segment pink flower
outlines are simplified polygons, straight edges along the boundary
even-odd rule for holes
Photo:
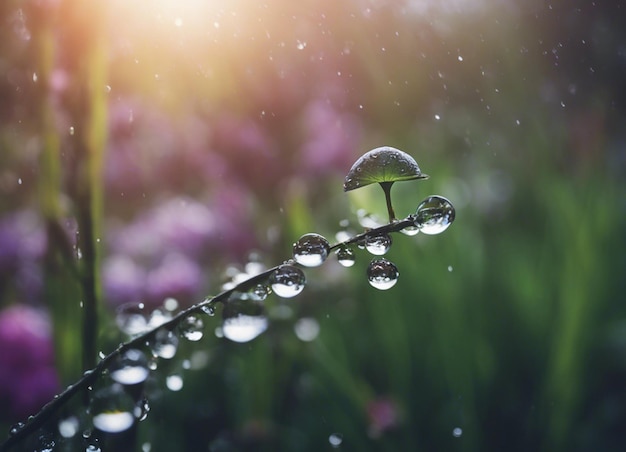
[[[366,408],[369,421],[369,433],[371,437],[378,437],[384,432],[397,426],[399,422],[399,414],[397,406],[395,402],[389,398],[385,397],[381,397],[373,400],[368,403]]]

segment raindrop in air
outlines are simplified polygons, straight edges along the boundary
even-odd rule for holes
[[[119,383],[127,385],[137,384],[145,381],[149,374],[148,364],[148,360],[146,356],[142,351],[135,349],[131,349],[118,356],[114,363],[110,369],[110,374],[113,379]]]
[[[385,259],[374,259],[369,265],[367,270],[368,280],[372,286],[380,290],[387,290],[394,286],[397,282],[399,275],[398,269],[393,263],[388,261]]]
[[[392,239],[391,235],[385,233],[380,235],[370,236],[366,237],[365,242],[365,247],[367,251],[374,255],[384,255],[390,248],[392,244]]]
[[[181,335],[190,341],[199,341],[203,336],[203,328],[204,324],[200,318],[194,315],[189,315],[182,319],[178,326],[179,331]]]
[[[179,341],[177,336],[172,331],[165,329],[161,329],[155,333],[154,339],[151,345],[152,351],[154,355],[165,359],[170,359],[174,357],[176,353]]]
[[[223,336],[232,341],[242,343],[248,342],[254,339],[264,332],[268,326],[268,321],[263,304],[249,300],[229,300],[225,305],[222,312],[223,320],[221,331]]]
[[[298,241],[293,244],[293,256],[297,263],[309,267],[316,267],[322,264],[328,256],[330,248],[329,242],[321,235],[314,233],[310,233],[302,236]]]
[[[108,387],[101,389],[94,394],[91,402],[90,411],[93,415],[93,426],[101,431],[113,433],[124,431],[131,427],[135,420],[133,415],[134,403],[131,397],[124,390],[122,385],[116,383]]]
[[[336,252],[337,259],[340,264],[345,267],[352,267],[355,263],[355,255],[353,250],[347,247],[340,247]]]
[[[438,234],[446,230],[451,225],[455,218],[455,210],[449,200],[440,196],[434,195],[428,197],[418,205],[415,217],[415,225],[420,228],[421,232],[431,235]]]
[[[333,433],[329,436],[328,440],[330,444],[333,448],[337,448],[342,445],[343,439],[343,435],[340,433]]]
[[[298,268],[292,265],[285,264],[282,265],[271,274],[270,279],[271,289],[279,296],[285,298],[291,298],[301,293],[306,282],[305,274]]]

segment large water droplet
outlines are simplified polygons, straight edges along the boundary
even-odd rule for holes
[[[301,269],[292,265],[284,264],[272,273],[270,277],[270,282],[272,290],[279,296],[285,298],[291,298],[301,293],[306,282],[305,276]]]
[[[390,248],[392,244],[392,239],[391,235],[385,233],[380,235],[370,236],[366,237],[365,242],[365,247],[367,251],[374,255],[384,255]]]
[[[131,397],[126,393],[121,385],[117,383],[100,390],[95,393],[92,400],[90,410],[93,415],[92,421],[95,428],[105,432],[115,433],[126,430],[132,426],[135,420],[133,413],[134,403]]]
[[[434,195],[428,197],[418,205],[415,217],[415,225],[420,228],[421,232],[431,235],[438,234],[446,230],[451,225],[455,218],[455,210],[449,200],[440,196]]]
[[[199,341],[203,336],[203,328],[204,324],[200,318],[194,315],[189,315],[182,320],[178,326],[179,331],[181,335],[190,341]]]
[[[148,314],[143,303],[127,303],[117,308],[115,320],[118,327],[121,331],[131,336],[138,335],[148,330],[149,326]]]
[[[302,236],[298,241],[293,244],[293,256],[296,262],[304,266],[311,267],[316,267],[322,264],[328,256],[330,248],[329,242],[321,235],[314,233],[310,233]]]
[[[394,286],[398,280],[399,274],[397,267],[393,263],[388,261],[385,259],[374,259],[369,265],[367,270],[368,280],[372,286],[380,290],[387,290]]]
[[[243,343],[248,342],[256,338],[266,330],[268,326],[268,321],[263,304],[249,300],[229,300],[225,305],[222,313],[223,315],[222,333],[224,337],[235,342]]]
[[[337,259],[340,264],[345,267],[352,267],[355,263],[355,255],[353,250],[347,247],[339,247],[336,252]]]
[[[137,384],[145,381],[149,374],[148,364],[148,360],[145,354],[139,350],[135,349],[129,349],[118,357],[110,369],[110,374],[113,379],[119,383],[127,385]]]
[[[151,345],[152,351],[154,355],[165,359],[170,359],[174,357],[176,353],[179,341],[177,336],[171,331],[166,329],[162,329],[157,331]]]

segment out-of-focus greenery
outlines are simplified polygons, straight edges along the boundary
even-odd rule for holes
[[[76,219],[87,205],[81,191],[80,121],[84,110],[106,92],[108,120],[91,133],[108,135],[103,164],[103,233],[96,243],[104,260],[127,253],[149,272],[162,258],[159,244],[148,240],[139,251],[128,251],[129,223],[150,239],[161,226],[147,213],[181,197],[206,206],[216,221],[215,235],[183,247],[202,271],[203,282],[183,291],[184,306],[220,290],[228,263],[244,264],[250,247],[270,266],[290,257],[291,243],[307,231],[333,238],[343,218],[358,233],[357,208],[385,217],[384,193],[374,185],[344,195],[342,178],[358,155],[385,144],[410,152],[430,180],[396,183],[391,191],[397,216],[410,215],[425,196],[435,193],[449,198],[456,207],[456,222],[440,236],[394,234],[394,244],[386,257],[397,265],[401,278],[390,291],[376,291],[366,281],[367,252],[357,249],[357,265],[345,270],[331,258],[320,269],[306,269],[308,284],[303,294],[292,300],[267,299],[270,329],[247,345],[214,336],[220,315],[205,318],[205,337],[198,343],[182,345],[174,360],[161,362],[146,386],[152,410],[124,439],[130,450],[235,450],[330,450],[332,433],[342,437],[340,450],[538,450],[553,451],[622,450],[626,405],[626,313],[624,307],[624,147],[626,34],[618,22],[623,6],[581,0],[544,3],[507,0],[460,1],[226,2],[108,2],[100,18],[82,10],[84,24],[100,23],[109,63],[96,74],[107,80],[99,86],[75,66],[85,52],[81,30],[64,27],[64,14],[75,12],[76,2],[65,2],[5,1],[0,8],[4,24],[0,41],[1,96],[0,207],[3,219],[21,210],[34,209],[46,220],[51,192],[37,193],[42,180],[53,178],[54,220]],[[47,288],[31,298],[14,281],[13,266],[0,266],[0,306],[21,303],[75,314],[84,295],[75,276],[65,265],[42,260]],[[81,375],[72,366],[85,333],[75,321],[54,325],[60,376],[66,385]],[[101,351],[111,351],[121,338],[113,322],[115,306],[105,285],[98,328]],[[318,321],[320,334],[308,343],[294,335],[294,325],[302,317]],[[181,391],[167,390],[165,379],[173,373],[184,377]],[[58,159],[45,164],[44,151],[58,145]],[[43,63],[48,64],[49,87],[41,87]],[[103,438],[103,447],[119,448],[119,438]],[[48,224],[48,248],[59,245]],[[19,419],[0,418],[7,425]]]

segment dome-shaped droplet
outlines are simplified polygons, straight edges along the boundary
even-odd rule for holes
[[[215,307],[214,303],[211,303],[212,298],[206,298],[203,303],[207,303],[202,305],[200,308],[204,313],[210,316],[214,316],[215,314]]]
[[[345,267],[352,267],[355,263],[355,255],[354,251],[350,248],[346,247],[339,247],[336,252],[337,259],[340,264]]]
[[[426,234],[433,235],[438,234],[444,231],[451,225],[455,218],[455,209],[449,200],[440,196],[434,195],[427,197],[418,207],[415,216],[415,225],[420,228],[420,231]]]
[[[385,233],[377,235],[371,236],[366,237],[365,242],[365,247],[368,252],[374,255],[384,255],[390,248],[392,244],[392,237],[388,234]]]
[[[116,383],[108,387],[103,388],[93,394],[90,410],[93,416],[92,420],[94,427],[102,431],[113,433],[124,431],[131,427],[136,419],[133,414],[134,404],[132,398],[126,393],[121,385]]]
[[[419,228],[415,225],[410,225],[399,231],[403,234],[409,236],[414,236],[418,234],[419,232]]]
[[[165,359],[170,359],[174,357],[176,353],[179,341],[177,336],[172,331],[165,329],[161,329],[157,331],[151,344],[152,351],[154,355]]]
[[[349,171],[345,179],[344,186],[344,191],[348,191],[374,183],[391,182],[428,178],[428,175],[422,173],[417,163],[412,156],[402,151],[392,147],[384,146],[372,150],[363,155],[357,160]]]
[[[321,235],[314,233],[310,233],[302,236],[298,241],[293,244],[293,256],[296,262],[304,266],[311,267],[316,267],[322,264],[328,256],[330,248],[329,242]]]
[[[131,385],[140,383],[146,380],[149,374],[148,363],[148,359],[144,353],[137,349],[130,349],[117,357],[110,369],[110,374],[113,379],[119,383],[126,385]]]
[[[188,315],[179,322],[178,329],[181,335],[185,338],[190,341],[199,341],[203,336],[203,329],[204,325],[202,319],[194,315]]]
[[[397,267],[391,262],[385,259],[374,259],[369,265],[367,270],[368,280],[372,286],[380,290],[387,290],[394,286],[398,280],[399,274]]]
[[[264,332],[268,326],[268,321],[263,304],[261,303],[249,300],[229,300],[225,305],[222,313],[223,317],[222,332],[223,336],[232,341],[242,343],[248,342],[254,339]]]
[[[301,293],[306,282],[305,276],[302,270],[292,265],[286,264],[282,265],[271,274],[270,279],[271,289],[279,296],[285,298],[291,298]]]
[[[253,287],[250,291],[250,299],[257,301],[264,301],[271,292],[271,287],[267,284],[261,283]]]

